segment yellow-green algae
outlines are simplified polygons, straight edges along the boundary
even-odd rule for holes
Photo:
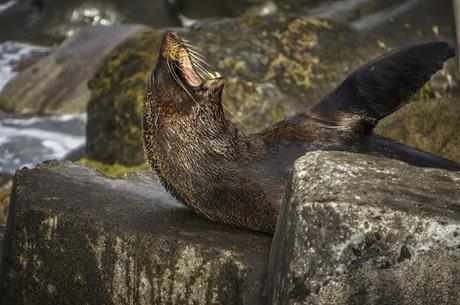
[[[118,164],[105,164],[101,162],[89,159],[82,159],[77,162],[78,163],[94,169],[103,175],[107,177],[114,178],[118,178],[127,175],[135,173],[143,172],[147,172],[151,171],[150,166],[146,163],[136,166],[131,166],[131,167]],[[1,201],[1,196],[0,199]]]

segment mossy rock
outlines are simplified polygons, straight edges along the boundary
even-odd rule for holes
[[[103,305],[126,304],[232,304],[251,305],[257,303],[250,300],[257,290],[268,255],[271,237],[266,235],[247,231],[212,222],[195,214],[166,193],[153,173],[133,175],[122,179],[110,179],[103,177],[87,167],[66,162],[49,162],[32,169],[17,170],[15,178],[15,186],[11,204],[12,211],[5,237],[4,255],[1,263],[0,304],[44,305],[53,304],[96,304]]]
[[[141,138],[140,123],[146,78],[155,61],[154,52],[157,52],[162,35],[160,31],[151,31],[135,35],[126,41],[118,48],[111,55],[97,72],[89,84],[92,96],[88,104],[87,142],[86,151],[88,158],[112,164],[117,163],[128,165],[138,165],[144,162]]]
[[[246,126],[246,131],[256,131],[268,126],[300,110],[305,110],[338,83],[354,67],[362,63],[368,54],[378,54],[378,47],[372,51],[368,47],[357,49],[358,39],[351,40],[349,31],[326,21],[305,17],[292,17],[276,16],[262,17],[248,16],[239,18],[205,22],[188,29],[180,30],[181,35],[190,40],[201,49],[203,54],[218,71],[228,77],[224,98],[229,118]],[[88,105],[87,154],[89,158],[107,163],[117,163],[127,165],[136,165],[144,162],[141,138],[140,123],[146,78],[155,64],[163,31],[151,30],[132,37],[116,49],[97,72],[90,83],[92,97]],[[341,53],[337,54],[334,47],[339,42],[343,44]]]
[[[417,148],[455,161],[460,162],[460,98],[443,98],[441,99],[432,99],[414,102],[407,105],[397,112],[383,120],[376,128],[376,132],[384,136]]]
[[[228,118],[241,125],[244,132],[258,131],[297,112],[303,111],[323,97],[357,67],[392,48],[400,45],[400,41],[394,41],[386,37],[355,31],[343,25],[309,17],[277,14],[269,16],[246,16],[238,18],[201,22],[188,29],[179,29],[180,34],[201,49],[209,64],[228,78],[223,97]],[[111,164],[116,163],[130,166],[144,163],[140,126],[143,99],[146,80],[150,71],[154,67],[161,41],[162,31],[152,30],[133,36],[117,48],[105,62],[90,82],[92,97],[88,105],[87,154],[89,158]],[[431,98],[438,91],[452,89],[436,85],[422,94]],[[448,72],[435,83],[445,84],[453,77]],[[427,37],[410,36],[405,43],[414,43]]]

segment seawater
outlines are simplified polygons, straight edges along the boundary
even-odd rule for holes
[[[0,113],[0,172],[4,172],[13,174],[16,169],[26,166],[32,167],[41,162],[52,159],[62,159],[70,152],[80,147],[85,144],[85,135],[86,115],[81,114],[54,116],[29,116],[4,114]],[[0,91],[16,74],[14,67],[22,61],[29,59],[36,52],[44,52],[48,50],[42,47],[16,42],[5,42],[0,44]]]
[[[25,166],[32,167],[39,163],[47,160],[62,159],[70,152],[79,148],[85,144],[85,135],[86,115],[78,114],[72,115],[20,118],[4,117],[0,119],[0,172],[4,172],[13,174],[16,169],[21,168]]]

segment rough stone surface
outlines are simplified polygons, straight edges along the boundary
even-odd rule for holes
[[[380,122],[375,131],[384,136],[406,144],[458,162],[460,162],[460,98],[445,98],[443,99],[435,99],[423,100],[408,104],[400,110]]]
[[[413,167],[401,162],[369,156],[339,152],[312,152],[297,160],[294,167],[287,203],[282,209],[271,250],[265,304],[397,304],[401,305],[428,304],[460,304],[460,218],[460,173]]]
[[[345,25],[328,20],[317,19],[303,15],[276,14],[268,16],[247,16],[231,19],[213,20],[200,22],[188,29],[177,29],[181,34],[199,48],[209,64],[228,78],[223,97],[229,119],[247,126],[239,128],[244,132],[258,131],[294,113],[305,110],[324,96],[357,67],[392,48],[423,41],[434,40],[454,41],[452,9],[448,9],[450,1],[442,0],[443,5],[435,4],[442,9],[433,8],[433,1],[417,1],[417,9],[409,9],[417,18],[408,13],[395,16],[398,21],[393,23],[382,17],[388,13],[386,0],[375,6],[366,1],[358,11],[349,12],[352,16],[370,17],[368,21],[377,19],[386,21],[372,32],[356,30],[353,24]],[[88,106],[88,132],[87,153],[90,158],[108,163],[131,165],[144,163],[140,131],[140,117],[147,76],[155,63],[163,31],[150,31],[135,36],[117,48],[99,70],[91,82],[92,96]],[[433,83],[422,90],[418,97],[430,97],[449,94],[456,85],[455,61],[451,60],[443,72],[436,76]],[[289,1],[294,8],[301,2]],[[426,22],[414,23],[422,16]],[[392,31],[384,30],[391,25]]]
[[[270,240],[269,236],[239,230],[210,222],[195,215],[167,195],[159,185],[155,177],[140,175],[122,179],[108,179],[87,168],[66,162],[42,165],[35,169],[18,171],[15,176],[11,209],[5,234],[4,255],[2,263],[2,304],[197,304],[254,304],[249,298],[255,288],[268,257]]]
[[[123,26],[106,27],[100,26],[84,28],[66,41],[53,52],[22,71],[4,87],[0,94],[0,109],[7,112],[50,113],[81,113],[86,111],[86,106],[90,98],[90,92],[87,87],[88,81],[92,76],[101,62],[114,48],[128,37],[146,28],[136,25],[121,25]]]

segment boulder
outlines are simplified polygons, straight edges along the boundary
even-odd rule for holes
[[[268,257],[270,237],[217,224],[199,217],[170,197],[160,186],[156,177],[151,174],[145,174],[116,179],[105,178],[85,167],[67,162],[44,164],[33,170],[24,169],[16,172],[10,213],[6,229],[0,284],[2,282],[1,304],[184,304],[254,304],[251,298]]]
[[[397,304],[401,305],[426,304],[449,305],[460,304],[460,223],[460,173],[436,169],[414,167],[398,161],[371,156],[340,152],[311,152],[296,161],[288,191],[287,200],[280,213],[271,251],[263,304]]]
[[[458,162],[460,162],[460,98],[443,98],[441,99],[431,99],[414,102],[407,105],[390,116],[382,120],[377,127],[375,132],[392,139],[406,144]]]
[[[86,106],[91,94],[87,87],[89,80],[98,66],[114,48],[128,37],[146,28],[142,26],[134,25],[121,25],[123,26],[106,27],[100,26],[88,27],[83,29],[67,40],[58,48],[46,57],[42,58],[29,67],[19,72],[17,76],[8,83],[0,93],[0,109],[7,112],[24,112],[40,114],[47,113],[81,113],[86,111]]]
[[[252,16],[199,23],[189,29],[180,29],[180,35],[191,41],[202,50],[203,56],[208,58],[208,63],[228,78],[223,99],[229,118],[244,125],[243,131],[257,130],[270,125],[295,112],[299,109],[306,109],[311,102],[317,100],[329,90],[332,83],[337,83],[348,73],[349,65],[357,66],[366,53],[373,52],[365,47],[359,50],[355,50],[357,39],[352,42],[350,48],[344,47],[342,53],[336,54],[331,45],[338,41],[348,41],[350,33],[341,26],[324,21],[307,17],[287,17],[280,15],[262,17]],[[134,36],[118,47],[91,80],[92,97],[88,105],[87,154],[89,158],[108,163],[116,163],[134,165],[144,162],[140,128],[140,123],[146,79],[155,64],[161,42],[163,31],[149,31]],[[296,45],[289,42],[296,41]]]
[[[227,110],[227,117],[240,125],[243,132],[258,131],[297,112],[306,110],[309,106],[318,101],[338,84],[357,67],[392,48],[427,40],[454,40],[452,9],[435,10],[428,6],[417,14],[430,13],[430,9],[436,13],[436,18],[430,18],[430,23],[407,25],[412,19],[405,15],[397,16],[402,20],[394,25],[382,16],[386,9],[371,11],[370,15],[379,15],[384,21],[382,26],[391,24],[394,31],[375,30],[377,34],[333,21],[292,14],[286,15],[282,13],[265,16],[249,15],[231,19],[200,21],[190,28],[177,29],[181,35],[199,48],[209,64],[228,78],[223,97],[224,104]],[[118,163],[126,165],[135,165],[144,162],[140,129],[140,121],[146,78],[155,64],[163,31],[154,30],[134,36],[115,50],[93,78],[91,82],[92,96],[88,106],[88,124],[87,153],[90,158],[107,163]],[[456,86],[455,60],[451,60],[445,70],[438,74],[433,83],[422,90],[417,98],[449,95]],[[437,31],[431,31],[435,24]],[[447,5],[450,1],[442,0]]]

